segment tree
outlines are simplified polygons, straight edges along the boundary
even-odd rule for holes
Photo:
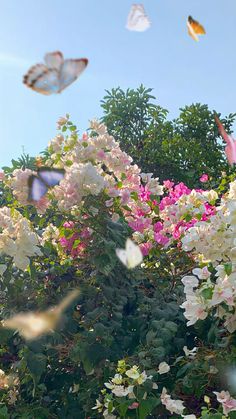
[[[180,109],[180,115],[172,121],[167,119],[168,111],[160,106],[154,103],[155,97],[151,95],[152,89],[147,89],[141,85],[137,90],[129,89],[125,92],[120,88],[112,89],[104,98],[101,102],[104,113],[102,120],[107,126],[109,133],[114,136],[116,140],[120,142],[123,149],[132,156],[134,160],[144,172],[152,172],[162,180],[169,178],[173,180],[186,182],[190,187],[199,186],[199,177],[206,171],[213,179],[217,179],[222,171],[227,171],[228,167],[224,153],[224,146],[220,138],[214,117],[216,112],[209,110],[208,106],[197,103]],[[230,114],[225,118],[221,119],[229,133],[235,118],[235,114]]]

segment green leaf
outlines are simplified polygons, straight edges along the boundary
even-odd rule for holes
[[[117,408],[118,412],[119,412],[120,416],[125,418],[127,416],[125,416],[129,406],[134,402],[132,401],[136,401],[134,400],[128,400],[128,401],[124,399],[125,400],[121,402]]]
[[[176,377],[178,378],[182,376],[190,369],[191,369],[192,365],[193,364],[187,363],[189,364],[186,364],[181,368],[178,370]]]
[[[0,405],[0,419],[7,419],[11,417],[9,416],[7,406]]]
[[[225,271],[228,276],[232,273],[232,263],[225,263],[224,266]]]
[[[211,299],[211,298],[213,294],[213,289],[211,288],[205,288],[207,289],[203,289],[201,292],[202,296],[206,299]]]
[[[159,405],[160,403],[160,399],[158,398],[150,398],[147,400],[142,400],[140,403],[138,411],[139,413],[139,419],[143,419],[147,418],[148,415],[151,414],[155,407]]]
[[[39,382],[42,375],[46,368],[47,361],[47,357],[44,354],[40,353],[35,353],[30,351],[26,354],[25,358],[27,366],[29,370],[34,383],[34,390],[33,394],[34,396],[36,386]]]

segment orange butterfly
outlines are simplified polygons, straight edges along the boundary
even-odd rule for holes
[[[195,41],[199,41],[198,36],[198,35],[202,35],[206,33],[204,28],[199,22],[195,20],[190,16],[189,16],[187,21],[188,33]]]

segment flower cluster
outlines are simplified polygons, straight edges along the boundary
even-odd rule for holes
[[[14,195],[21,205],[28,205],[29,203],[28,199],[29,191],[29,187],[28,185],[30,176],[35,175],[37,173],[29,169],[21,170],[23,169],[18,169],[14,170],[11,178],[5,181],[10,186],[12,190]],[[47,196],[43,196],[39,201],[34,203],[39,213],[44,213],[47,208],[49,207],[50,203],[50,202]]]
[[[154,382],[152,382],[152,376],[147,376],[146,371],[140,372],[139,366],[135,365],[131,367],[126,364],[125,360],[118,361],[117,372],[113,378],[110,381],[105,383],[106,388],[101,391],[101,397],[96,400],[96,406],[93,407],[94,410],[98,410],[98,412],[102,413],[105,418],[110,419],[117,418],[119,413],[119,408],[122,403],[118,400],[125,397],[129,404],[126,403],[128,410],[138,409],[142,400],[146,400],[148,396],[147,392],[143,388],[144,383],[148,380],[151,382],[151,386],[153,390],[157,390],[159,386]],[[141,401],[138,395],[142,394],[142,399]]]
[[[12,258],[14,263],[17,268],[24,270],[26,269],[30,262],[30,257],[34,256],[38,256],[42,255],[42,254],[39,248],[40,244],[40,239],[38,235],[34,232],[30,223],[27,219],[20,214],[17,210],[11,209],[7,207],[2,207],[0,210],[0,227],[1,231],[0,236],[0,250],[1,254],[10,256]],[[1,267],[1,272],[6,269],[6,265]]]
[[[64,251],[69,254],[72,258],[83,257],[89,241],[92,235],[92,229],[88,227],[83,227],[79,229],[75,227],[75,223],[71,221],[63,224],[63,228],[61,232],[59,242]]]
[[[191,275],[185,276],[182,280],[186,297],[186,301],[181,305],[185,311],[184,315],[188,320],[188,325],[192,325],[199,319],[205,319],[210,311],[215,309],[216,315],[223,320],[226,327],[232,334],[236,329],[236,316],[235,312],[236,300],[236,286],[235,282],[236,274],[236,242],[235,238],[236,224],[236,180],[230,184],[229,192],[223,196],[219,204],[216,208],[216,214],[212,215],[209,220],[201,221],[197,223],[187,231],[182,239],[183,249],[188,252],[191,252],[197,262],[200,263],[201,268],[194,269]]]
[[[166,407],[167,410],[171,412],[172,415],[174,413],[182,415],[185,408],[184,404],[183,406],[183,401],[179,400],[172,399],[170,395],[167,392],[166,388],[164,387],[161,394],[161,400],[162,404]]]
[[[132,202],[128,201],[125,208],[124,213],[130,227],[134,230],[133,237],[140,245],[145,257],[153,247],[157,246],[167,247],[176,242],[181,246],[181,239],[189,229],[201,220],[206,221],[212,217],[216,212],[215,203],[218,197],[217,193],[213,190],[205,191],[200,189],[196,190],[191,190],[183,183],[175,184],[169,180],[163,182],[163,186],[159,186],[155,191],[151,189],[150,185],[151,179],[151,174],[145,175],[141,174],[142,182],[147,181],[146,185],[140,185],[138,196]],[[161,199],[157,197],[162,195],[165,190],[165,194]]]
[[[212,392],[216,395],[217,399],[217,400],[222,406],[224,415],[228,415],[228,413],[232,411],[236,411],[236,399],[232,398],[229,392],[227,391],[225,391],[217,392]]]

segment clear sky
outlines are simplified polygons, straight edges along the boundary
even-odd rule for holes
[[[225,115],[236,110],[236,0],[142,0],[145,10],[152,22],[151,28],[143,33],[129,32],[125,27],[127,16],[133,0],[41,0],[37,2],[30,0],[1,0],[0,23],[0,141],[1,147],[0,166],[9,164],[11,159],[19,157],[23,145],[26,152],[32,155],[36,155],[45,148],[48,142],[56,134],[56,120],[67,112],[82,131],[88,127],[88,120],[102,115],[99,101],[103,98],[106,89],[119,86],[124,89],[137,87],[142,83],[147,87],[154,87],[154,94],[158,99],[158,103],[170,111],[170,118],[177,116],[179,107],[196,102],[207,103],[211,109],[215,109]],[[59,95],[45,96],[26,88],[22,82],[22,77],[31,65],[43,61],[44,53],[60,49],[66,58],[88,57],[89,66],[78,80]],[[198,43],[194,41],[187,35],[186,20],[189,14],[203,24],[207,33]]]

